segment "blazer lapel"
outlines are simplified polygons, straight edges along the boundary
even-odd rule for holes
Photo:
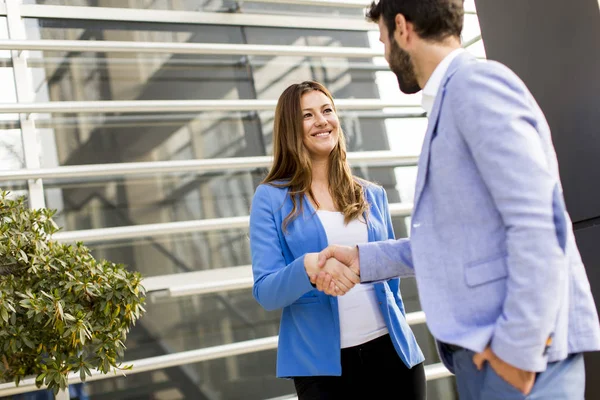
[[[435,136],[439,119],[444,96],[447,83],[452,76],[461,66],[470,61],[476,60],[473,56],[465,52],[455,58],[450,65],[438,90],[432,110],[431,115],[428,116],[428,125],[418,163],[418,167],[414,199],[414,209],[416,209],[426,182],[428,170],[430,153],[430,148],[432,140]]]

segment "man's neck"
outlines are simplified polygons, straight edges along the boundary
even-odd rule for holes
[[[460,42],[456,38],[451,38],[444,42],[440,43],[426,43],[420,53],[412,56],[415,64],[415,70],[420,88],[424,88],[433,73],[442,60],[452,52],[461,47]]]

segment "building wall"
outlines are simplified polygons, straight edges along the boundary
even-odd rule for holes
[[[197,55],[67,51],[31,51],[27,53],[34,102],[137,100],[196,100],[275,99],[291,83],[311,79],[322,81],[338,99],[391,99],[416,110],[409,119],[405,109],[341,111],[340,115],[350,152],[392,150],[403,156],[418,156],[426,122],[419,107],[420,95],[402,96],[382,57],[359,59],[320,57]],[[101,164],[249,157],[271,155],[273,111],[230,111],[142,113],[98,113],[38,114],[35,123],[41,168]],[[278,27],[118,21],[120,8],[166,10],[308,17],[321,20],[347,18],[362,23],[362,9],[264,3],[221,1],[135,1],[131,0],[47,1],[24,1],[26,5],[64,6],[65,18],[22,18],[27,39],[252,44],[319,46],[378,47],[376,32]],[[58,209],[55,221],[67,231],[243,216],[248,214],[254,189],[266,174],[265,168],[231,171],[225,168],[209,173],[185,173],[43,180],[45,205]],[[278,335],[280,311],[266,312],[258,306],[248,289],[179,297],[149,296],[148,313],[130,333],[125,360],[135,360]],[[275,378],[275,349],[99,381],[85,385],[92,399],[265,399],[294,393],[292,381]],[[104,241],[90,245],[96,257],[123,263],[149,277],[250,265],[247,229],[234,229]],[[391,203],[411,203],[416,167],[365,165],[355,167],[356,174],[386,186]],[[2,167],[8,170],[26,167],[17,116],[0,114]],[[455,399],[452,378],[430,381],[429,399]],[[413,328],[430,364],[439,362],[431,336],[423,323]],[[408,313],[420,310],[415,282],[408,278],[401,284]],[[394,217],[397,238],[408,236],[409,217]],[[468,15],[465,37],[467,41],[478,35],[477,16]],[[27,193],[27,183],[15,180],[1,183],[18,193]],[[94,12],[114,9],[115,20],[94,20]],[[0,69],[12,82],[11,69],[6,62]],[[468,49],[484,57],[481,43]],[[8,89],[2,102],[17,101]],[[0,37],[9,37],[6,31],[0,18]],[[0,55],[9,61],[10,52]],[[77,18],[65,17],[80,12]]]
[[[600,64],[600,10],[595,0],[575,0],[568,2],[553,0],[540,0],[524,2],[516,0],[499,2],[491,0],[477,0],[483,36],[489,58],[503,62],[515,71],[529,87],[548,119],[557,153],[567,208],[573,221],[576,240],[584,262],[596,304],[600,304],[600,255],[597,244],[600,239],[600,192],[596,183],[600,177],[600,165],[598,158],[600,147],[598,104],[600,100],[600,80],[598,76]],[[600,365],[600,354],[590,352],[586,357],[586,399],[600,398],[600,382],[589,378],[596,375]],[[570,27],[565,30],[556,27]],[[506,30],[507,23],[512,29]]]

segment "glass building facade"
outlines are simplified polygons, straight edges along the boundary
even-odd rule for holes
[[[293,382],[275,378],[276,341],[281,311],[265,312],[252,297],[247,217],[254,190],[266,173],[272,142],[274,100],[291,83],[316,79],[327,86],[339,102],[340,116],[355,174],[385,186],[394,211],[394,225],[397,238],[408,236],[417,158],[427,123],[418,95],[402,95],[383,58],[376,25],[363,21],[364,10],[357,2],[304,0],[264,1],[120,0],[0,0],[0,169],[1,188],[19,195],[29,195],[31,205],[58,209],[55,220],[64,229],[56,238],[63,241],[83,240],[97,257],[125,264],[147,277],[148,296],[147,313],[129,335],[125,361],[144,366],[144,372],[112,377],[85,384],[90,399],[267,399],[293,397]],[[455,400],[454,381],[440,367],[435,347],[422,317],[414,279],[404,279],[401,288],[416,336],[427,358],[429,399]],[[466,1],[464,46],[479,57],[485,57],[473,2]],[[273,45],[305,50],[305,55],[272,50]],[[361,54],[335,55],[333,49],[344,49]],[[194,44],[214,44],[213,50],[198,46]],[[120,43],[129,46],[129,50],[118,49]]]

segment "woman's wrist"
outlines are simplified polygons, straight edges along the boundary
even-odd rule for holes
[[[304,267],[306,272],[309,277],[317,272],[318,266],[318,253],[307,253],[304,258]]]

